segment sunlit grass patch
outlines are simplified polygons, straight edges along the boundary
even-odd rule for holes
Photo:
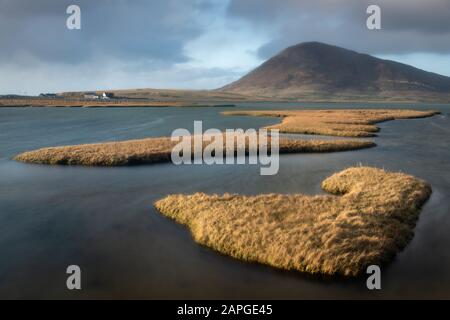
[[[151,138],[118,142],[114,142],[68,146],[44,148],[33,151],[25,152],[16,156],[15,160],[29,163],[46,164],[97,166],[119,166],[167,162],[171,162],[171,154],[173,147],[178,143],[173,141],[168,137]],[[331,152],[353,150],[372,147],[376,145],[372,141],[337,140],[331,141],[309,140],[296,140],[284,138],[280,138],[279,143],[280,153],[300,153],[323,152]]]
[[[413,232],[421,207],[431,194],[431,187],[423,181],[412,176],[400,173],[392,173],[379,169],[367,167],[356,167],[337,173],[322,182],[323,189],[335,195],[310,196],[299,194],[266,194],[255,196],[248,196],[231,194],[219,195],[208,195],[203,193],[170,195],[156,202],[155,207],[163,214],[188,227],[196,242],[238,259],[265,264],[279,268],[317,274],[355,276],[362,274],[367,266],[373,264],[379,265],[389,261],[406,246],[413,236]]]
[[[275,111],[236,111],[222,112],[226,115],[240,115],[259,116],[282,117],[282,123],[270,126],[266,128],[277,129],[284,133],[313,134],[352,137],[373,137],[379,129],[375,124],[380,122],[398,119],[407,119],[427,117],[431,116],[437,113],[436,111],[428,111],[384,109],[334,109],[330,110],[297,110]]]

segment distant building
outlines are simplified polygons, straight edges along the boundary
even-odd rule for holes
[[[5,95],[0,95],[0,98],[5,99],[13,99],[22,98],[26,98],[27,96],[18,95],[14,94],[9,94]]]
[[[103,94],[98,94],[95,92],[87,92],[84,94],[84,98],[87,99],[110,99],[114,97],[114,95],[113,93],[105,92],[101,93]]]
[[[57,98],[57,94],[51,93],[42,93],[38,96],[42,97],[49,98]]]
[[[103,99],[110,99],[114,97],[114,94],[109,92],[103,92],[103,93],[101,97]]]

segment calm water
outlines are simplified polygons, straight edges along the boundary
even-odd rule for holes
[[[175,166],[168,164],[120,168],[90,168],[31,165],[14,162],[10,158],[23,151],[48,146],[169,135],[173,129],[182,127],[191,129],[194,120],[204,120],[204,126],[222,129],[258,127],[274,123],[275,119],[251,117],[227,117],[218,115],[223,109],[205,108],[89,109],[19,108],[0,108],[0,298],[295,298],[450,298],[450,107],[432,105],[433,109],[441,110],[443,115],[425,119],[393,121],[381,124],[382,131],[375,140],[379,147],[360,151],[323,154],[285,155],[281,157],[279,174],[275,176],[260,176],[258,166]],[[365,279],[330,281],[238,261],[215,253],[194,243],[185,228],[162,216],[152,208],[152,202],[171,193],[191,193],[199,191],[214,193],[226,192],[248,194],[278,192],[320,194],[320,182],[334,172],[359,163],[407,172],[427,180],[433,186],[433,195],[422,211],[413,241],[391,264],[382,270],[382,290],[375,293],[365,289]],[[82,291],[68,291],[65,286],[67,265],[78,264],[82,270]],[[294,108],[299,104],[245,104],[245,108]],[[307,108],[334,107],[362,107],[357,104],[302,104]],[[428,108],[421,105],[369,105],[369,107],[391,107]]]

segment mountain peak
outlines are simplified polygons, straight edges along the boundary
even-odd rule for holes
[[[392,61],[384,60],[365,54],[339,47],[319,42],[304,42],[285,49],[239,80],[220,89],[222,91],[261,96],[287,98],[293,99],[311,95],[322,96],[338,95],[343,96],[377,96],[382,97],[405,96],[424,96],[438,94],[445,94],[450,96],[450,78],[418,69],[407,65]]]
[[[309,42],[304,42],[293,45],[285,49],[286,50],[305,49],[324,49],[341,48],[330,44],[328,44],[321,42],[315,41],[311,41]]]

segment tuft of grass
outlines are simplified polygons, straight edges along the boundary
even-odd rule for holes
[[[370,167],[354,167],[335,174],[323,181],[322,185],[323,189],[335,195],[310,196],[299,194],[266,194],[254,196],[248,196],[232,194],[218,195],[208,195],[203,193],[170,195],[156,202],[155,207],[163,214],[188,227],[196,242],[230,256],[241,260],[260,263],[283,269],[300,271],[313,274],[355,276],[363,274],[368,266],[373,264],[380,265],[388,262],[407,245],[412,238],[421,207],[431,195],[431,188],[427,183],[412,176],[401,173],[393,173]]]
[[[432,111],[400,110],[389,109],[335,109],[331,110],[297,110],[275,111],[234,111],[222,112],[226,115],[241,115],[258,116],[281,117],[282,123],[266,127],[272,129],[278,129],[283,133],[312,134],[336,136],[349,137],[372,137],[380,130],[375,124],[381,122],[398,119],[405,119],[420,118],[432,116],[440,112]]]
[[[171,162],[171,153],[173,148],[178,142],[172,142],[170,138],[166,137],[159,138],[151,138],[118,142],[114,142],[68,146],[44,148],[19,154],[14,159],[18,161],[29,163],[57,165],[111,166],[119,166],[167,162]],[[301,153],[345,151],[373,147],[375,143],[368,141],[336,140],[332,141],[308,140],[297,140],[280,138],[280,153]],[[248,154],[249,142],[247,138],[245,147]],[[204,141],[203,148],[209,144]],[[270,151],[270,138],[268,144]],[[235,136],[235,146],[237,140]]]

